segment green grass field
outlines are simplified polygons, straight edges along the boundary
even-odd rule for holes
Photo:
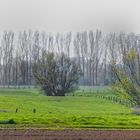
[[[40,90],[34,89],[0,89],[0,127],[18,127],[32,127],[59,128],[57,129],[64,128],[123,128],[127,129],[131,128],[136,129],[140,128],[140,116],[134,114],[132,108],[127,107],[118,103],[113,102],[108,100],[97,98],[94,96],[95,92],[90,91],[86,91],[80,94],[80,90],[67,96],[63,97],[48,97],[42,94]],[[103,93],[98,92],[98,96],[100,94],[107,96],[113,93],[106,93],[108,92]],[[35,113],[33,112],[34,108],[36,111]],[[16,108],[19,110],[16,112]],[[89,96],[84,96],[84,94],[87,95]]]

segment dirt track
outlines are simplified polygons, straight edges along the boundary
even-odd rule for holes
[[[101,131],[97,130],[0,130],[0,140],[140,140],[140,130],[99,130]]]

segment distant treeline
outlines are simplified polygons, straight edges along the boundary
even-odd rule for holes
[[[140,36],[133,33],[128,34],[122,33],[117,34],[115,33],[102,34],[102,32],[98,30],[94,31],[84,32],[71,33],[71,32],[66,33],[62,33],[52,34],[44,32],[37,31],[33,31],[29,30],[30,31],[25,31],[17,33],[10,31],[5,31],[1,34],[0,43],[0,85],[3,87],[8,87],[12,86],[16,88],[21,86],[29,87],[36,84],[32,72],[32,65],[39,62],[42,58],[44,51],[50,52],[54,52],[59,54],[64,53],[69,57],[77,62],[81,68],[83,74],[79,82],[80,85],[92,85],[90,86],[99,85],[107,85],[114,81],[115,77],[112,71],[111,64],[115,62],[119,65],[122,65],[123,55],[127,52],[133,49],[138,52],[140,51]],[[137,66],[139,66],[135,69],[140,71],[140,62],[137,58]],[[140,56],[140,53],[136,54]]]

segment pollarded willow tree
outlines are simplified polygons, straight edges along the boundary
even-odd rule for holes
[[[65,96],[65,94],[72,91],[76,89],[77,87],[78,82],[81,75],[81,70],[79,66],[76,62],[76,61],[69,58],[69,57],[62,53],[58,55],[59,54],[52,53],[48,53],[44,52],[42,56],[42,59],[38,61],[40,62],[34,64],[33,67],[33,73],[36,80],[38,84],[40,84],[46,95],[51,96]]]

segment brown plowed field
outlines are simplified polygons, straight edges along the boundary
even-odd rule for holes
[[[43,130],[32,129],[28,130],[0,130],[0,140],[140,140],[140,130]]]

